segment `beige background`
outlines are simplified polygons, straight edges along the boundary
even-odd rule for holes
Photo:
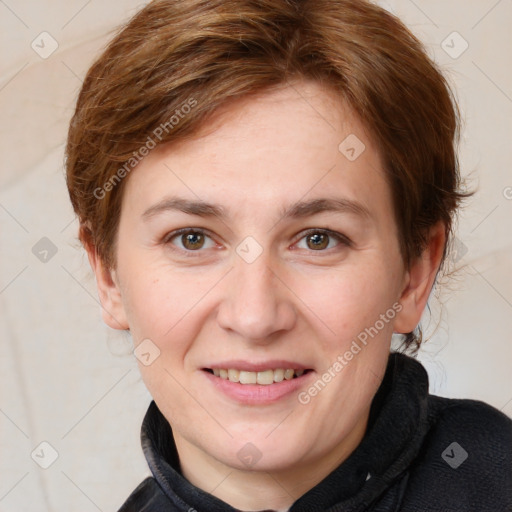
[[[79,0],[68,1],[0,0],[1,67],[0,80],[0,107],[2,115],[0,139],[0,224],[1,228],[0,307],[0,378],[0,511],[115,511],[148,471],[141,452],[139,438],[140,422],[151,398],[140,380],[129,338],[102,325],[95,287],[84,253],[76,241],[77,226],[67,196],[63,174],[63,147],[68,123],[84,73],[114,27],[131,16],[142,3],[134,0],[106,2]],[[432,393],[453,397],[468,397],[483,400],[512,416],[512,230],[512,175],[511,171],[512,115],[512,77],[510,65],[512,51],[512,3],[508,0],[391,0],[381,3],[404,19],[422,41],[456,86],[465,118],[460,162],[471,187],[479,189],[461,217],[458,229],[458,254],[451,259],[462,268],[443,290],[442,309],[434,296],[424,324],[434,335],[419,355],[430,375]],[[52,448],[39,443],[48,442],[59,457],[45,470],[31,458],[31,452],[39,463],[51,462]],[[58,44],[56,51],[44,59],[52,44]],[[43,249],[49,250],[46,262],[40,260]]]

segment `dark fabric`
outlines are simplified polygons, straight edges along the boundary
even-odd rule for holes
[[[389,358],[386,374],[373,400],[366,434],[357,448],[341,465],[291,506],[290,512],[512,512],[512,420],[496,409],[480,401],[444,398],[428,394],[428,376],[422,364],[408,356],[394,352]],[[142,447],[153,476],[142,481],[118,512],[236,512],[235,508],[192,485],[180,473],[179,461],[170,425],[152,401],[143,422],[141,436]],[[468,457],[460,464],[466,453]]]

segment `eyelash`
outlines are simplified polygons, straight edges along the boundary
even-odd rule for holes
[[[310,228],[305,231],[300,233],[301,236],[293,243],[296,243],[308,236],[314,234],[323,234],[335,239],[336,239],[339,244],[348,247],[352,247],[352,241],[346,236],[338,232],[323,228]],[[323,250],[319,250],[317,251],[311,250],[311,252],[325,252],[327,249]]]
[[[346,247],[351,247],[353,244],[351,240],[346,236],[340,233],[331,230],[320,228],[310,228],[305,231],[300,233],[300,235],[294,243],[295,244],[310,235],[315,234],[323,234],[335,239],[336,239],[339,244]],[[166,245],[173,245],[171,241],[180,235],[192,233],[198,233],[213,239],[213,237],[210,232],[202,228],[182,228],[168,234],[164,237],[163,242]],[[193,250],[182,249],[178,247],[174,247],[173,250],[179,251],[189,257],[197,257],[202,251],[201,249]],[[328,249],[324,249],[316,251],[312,250],[308,251],[312,253],[319,253],[326,252],[333,248]]]

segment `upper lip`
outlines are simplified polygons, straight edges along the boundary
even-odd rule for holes
[[[222,361],[214,363],[204,367],[206,369],[235,369],[245,371],[256,372],[271,369],[283,369],[306,370],[312,368],[300,363],[287,360],[270,360],[257,363],[241,360],[230,360],[228,361]]]

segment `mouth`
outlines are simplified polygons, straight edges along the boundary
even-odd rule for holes
[[[204,368],[203,370],[220,379],[244,385],[259,385],[266,386],[292,380],[297,379],[314,370],[308,369],[278,368],[271,368],[258,371],[250,371],[233,368]]]
[[[201,368],[202,373],[213,387],[207,389],[212,389],[238,404],[256,406],[265,406],[285,400],[289,400],[302,389],[309,385],[315,374],[314,369],[296,361],[277,359],[262,361],[250,361],[243,359],[233,359],[222,361],[212,362],[206,367]]]

